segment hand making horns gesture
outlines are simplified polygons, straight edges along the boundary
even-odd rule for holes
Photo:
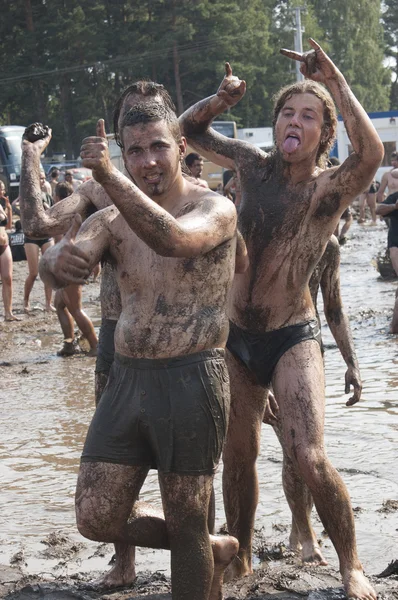
[[[313,49],[305,53],[301,53],[281,48],[280,53],[294,60],[301,62],[300,71],[304,76],[306,78],[317,82],[324,83],[331,79],[336,78],[340,73],[338,69],[316,41],[311,38],[310,37],[309,42]]]
[[[241,80],[237,77],[232,75],[232,69],[229,63],[227,61],[225,64],[225,74],[224,78],[221,83],[217,92],[217,96],[223,100],[229,107],[236,105],[241,99],[244,95],[246,91],[246,82],[243,80]]]

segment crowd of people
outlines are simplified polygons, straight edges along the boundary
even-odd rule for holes
[[[65,340],[71,340],[74,318],[97,355],[95,374],[96,408],[83,449],[76,491],[76,516],[79,533],[92,540],[115,544],[116,562],[97,584],[107,588],[131,584],[135,578],[135,547],[167,548],[171,553],[172,596],[176,600],[219,600],[224,580],[252,573],[252,542],[258,496],[256,462],[260,449],[261,423],[273,425],[284,451],[283,486],[292,513],[291,546],[308,562],[326,564],[310,521],[313,503],[338,555],[343,584],[348,597],[375,600],[376,594],[365,576],[357,554],[353,516],[348,490],[327,457],[324,445],[324,412],[325,398],[323,348],[315,299],[322,288],[325,315],[346,364],[346,393],[355,390],[347,405],[354,405],[361,397],[361,378],[347,316],[342,307],[339,279],[339,242],[334,235],[342,216],[361,193],[373,194],[373,179],[385,151],[368,117],[336,66],[313,39],[311,52],[302,54],[283,49],[282,54],[301,63],[304,80],[281,89],[275,99],[273,120],[275,147],[269,155],[247,142],[225,137],[211,129],[212,121],[240,101],[247,84],[232,74],[230,64],[216,94],[194,105],[177,119],[173,102],[163,85],[141,80],[128,87],[116,103],[114,114],[115,137],[122,150],[125,175],[111,164],[103,119],[98,120],[96,134],[83,140],[81,150],[82,165],[92,170],[93,177],[76,189],[50,181],[56,201],[49,206],[44,198],[40,159],[51,138],[51,131],[35,142],[23,141],[19,210],[32,264],[25,289],[25,308],[29,309],[29,293],[37,274],[39,247],[42,252],[39,271],[47,290],[56,289],[55,303]],[[81,319],[81,287],[101,261],[101,322],[98,346],[92,330]],[[223,454],[223,495],[229,535],[215,535],[213,477]],[[342,165],[326,163],[336,135],[337,116],[334,102],[342,114],[353,151]],[[137,500],[149,469],[157,469],[164,514],[155,514]],[[391,216],[398,207],[398,181],[392,171],[378,189],[379,214]],[[221,194],[211,190],[202,178],[203,155],[228,171]],[[195,149],[184,161],[187,142]],[[382,195],[387,186],[390,194],[385,202]],[[46,308],[51,309],[51,295],[47,295]],[[5,317],[13,317],[10,302]],[[394,261],[396,245],[389,246]]]

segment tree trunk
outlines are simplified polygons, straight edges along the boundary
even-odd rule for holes
[[[174,40],[173,47],[173,58],[174,74],[176,90],[177,108],[177,114],[178,116],[182,114],[184,110],[182,91],[180,75],[179,66],[179,58],[177,42]]]

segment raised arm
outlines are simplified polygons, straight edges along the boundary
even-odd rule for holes
[[[160,255],[171,257],[192,257],[206,253],[235,235],[237,219],[236,210],[232,203],[220,195],[191,184],[183,178],[179,192],[187,196],[188,187],[198,200],[185,213],[175,217],[148,197],[130,180],[114,167],[110,161],[103,120],[101,119],[97,126],[97,136],[83,139],[82,153],[83,165],[93,170],[93,176],[102,186],[122,215],[131,229],[151,248]]]
[[[88,278],[94,267],[101,259],[104,253],[109,249],[111,237],[109,226],[109,220],[117,216],[117,209],[112,206],[96,213],[82,224],[80,215],[75,215],[69,229],[60,242],[48,249],[41,259],[39,265],[40,278],[54,289],[65,287],[71,284],[82,284]]]
[[[336,238],[332,238],[326,250],[329,254],[327,265],[323,272],[320,283],[324,304],[324,310],[325,316],[333,336],[344,360],[347,366],[347,370],[345,374],[345,393],[350,393],[350,386],[352,385],[354,389],[354,395],[345,403],[348,407],[360,401],[362,386],[359,367],[355,351],[349,320],[344,310],[342,302],[340,286],[340,250],[338,242]]]
[[[20,211],[22,227],[27,236],[33,238],[40,238],[63,234],[68,230],[75,214],[80,214],[83,220],[89,216],[95,209],[91,199],[93,195],[99,191],[103,194],[101,186],[95,182],[91,180],[81,185],[79,190],[61,202],[45,210],[43,205],[40,184],[40,156],[51,140],[51,130],[48,130],[47,135],[42,139],[32,142],[24,139],[22,145],[22,158],[20,192]]]
[[[309,42],[313,49],[312,51],[302,54],[288,50],[281,50],[281,53],[293,59],[301,62],[300,70],[306,78],[324,84],[329,90],[343,118],[347,133],[354,151],[338,168],[324,173],[323,182],[324,191],[330,191],[331,182],[341,199],[339,210],[349,205],[353,198],[366,189],[371,183],[384,155],[383,145],[367,114],[354,95],[342,74],[318,44],[310,38]]]
[[[261,150],[243,141],[229,138],[218,133],[211,127],[212,121],[228,109],[237,104],[244,95],[246,90],[246,83],[233,75],[230,63],[225,64],[226,73],[216,94],[200,101],[185,111],[179,118],[181,132],[187,139],[189,144],[209,160],[228,169],[236,170],[242,157],[252,154],[265,155]]]

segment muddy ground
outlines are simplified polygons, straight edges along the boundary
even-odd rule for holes
[[[49,568],[37,575],[27,575],[23,552],[15,554],[8,564],[0,564],[0,597],[9,600],[69,600],[76,599],[127,600],[144,597],[153,600],[162,600],[170,597],[170,580],[161,572],[140,572],[136,581],[131,587],[111,592],[91,589],[89,583],[102,573],[92,571],[88,572],[81,571],[79,567],[81,560],[79,556],[84,543],[79,544],[62,534],[52,533],[44,540],[45,556],[49,562]],[[256,598],[286,600],[304,598],[311,600],[338,600],[344,597],[338,572],[330,567],[320,567],[302,566],[296,557],[287,551],[281,540],[286,537],[286,530],[273,540],[264,540],[260,530],[256,536],[255,552],[259,566],[251,576],[224,585],[224,598],[230,600]],[[0,334],[1,338],[0,357],[1,385],[5,390],[8,381],[20,378],[22,384],[33,363],[37,364],[40,344],[35,334],[57,330],[57,315],[43,312],[44,294],[42,283],[37,280],[32,295],[33,311],[28,316],[23,313],[23,285],[27,272],[26,262],[14,264],[14,313],[21,318],[21,322],[3,323],[2,305],[0,311]],[[383,577],[369,576],[381,599],[398,599],[398,560],[387,562]],[[84,288],[84,306],[90,316],[99,315],[99,283],[91,283]],[[386,513],[398,510],[398,501],[392,499],[378,509]],[[55,350],[63,344],[60,330],[59,335],[52,334],[51,348]],[[112,548],[108,545],[99,545],[97,552],[104,557],[112,554]]]
[[[254,574],[224,585],[224,600],[253,599],[295,600],[307,598],[311,600],[342,600],[346,597],[342,589],[338,572],[330,567],[303,566],[295,556],[280,542],[271,543],[263,538],[261,531],[257,531],[254,550],[257,558],[262,560],[261,566],[255,570]],[[169,578],[160,572],[140,572],[134,584],[128,587],[110,591],[96,589],[89,583],[102,574],[98,572],[76,572],[73,576],[55,575],[56,567],[52,572],[34,576],[24,575],[24,558],[22,552],[12,558],[10,565],[0,565],[0,597],[9,600],[32,600],[36,599],[55,600],[131,600],[135,598],[146,598],[150,600],[165,600],[171,598]],[[49,559],[58,558],[58,569],[62,571],[72,570],[78,563],[78,554],[81,548],[64,535],[58,535],[53,533],[45,540]],[[391,562],[379,576],[369,576],[381,600],[398,600],[398,559]],[[109,551],[109,545],[103,544],[98,546],[98,553],[105,553]]]

